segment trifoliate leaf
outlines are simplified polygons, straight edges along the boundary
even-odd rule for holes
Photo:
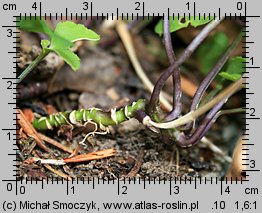
[[[38,17],[32,19],[23,17],[22,18],[19,24],[20,28],[25,31],[35,32],[39,33],[40,32],[44,33],[48,35],[51,41],[45,40],[40,41],[44,52],[46,50],[55,52],[61,57],[70,65],[73,70],[77,70],[80,66],[80,60],[78,56],[69,49],[73,46],[73,42],[80,40],[91,40],[96,41],[100,39],[100,36],[93,31],[80,24],[76,24],[72,22],[67,21],[58,23],[54,31],[48,27],[46,23]]]
[[[245,59],[239,56],[238,56],[229,60],[222,69],[222,71],[218,74],[222,77],[228,80],[235,81],[236,81],[242,76],[242,72],[246,71],[245,70],[245,68],[243,68],[244,63],[242,62],[245,62]]]
[[[199,26],[207,23],[211,21],[215,17],[208,17],[204,19],[204,17],[197,17],[196,16],[195,21],[193,16],[188,16],[184,18],[183,16],[178,18],[179,17],[174,17],[174,20],[173,17],[174,16],[169,17],[170,29],[170,31],[171,33],[176,31],[180,29],[188,27],[189,24],[194,27],[198,27]],[[161,36],[163,33],[163,22],[164,21],[160,20],[155,27],[155,32]]]
[[[62,22],[58,23],[56,27],[53,35],[51,41],[51,46],[48,48],[54,51],[58,54],[70,65],[73,70],[77,70],[80,66],[80,58],[69,49],[73,46],[73,42],[80,40],[99,40],[100,36],[93,31],[88,29],[82,25],[73,23],[74,22],[65,21],[67,22]]]
[[[44,33],[50,38],[52,37],[53,33],[53,31],[42,18],[40,21],[40,17],[34,17],[30,19],[29,17],[21,17],[21,21],[20,18],[17,18],[17,24],[21,30],[25,31],[38,33],[40,32]]]
[[[68,49],[61,49],[57,48],[59,49],[54,48],[53,51],[54,51],[61,57],[65,60],[67,64],[69,64],[74,71],[77,71],[75,70],[79,69],[80,65],[80,58],[74,53],[70,50]]]
[[[228,46],[229,41],[227,36],[222,32],[219,32],[206,39],[197,51],[197,57],[201,67],[200,68],[201,72],[205,75],[211,70],[219,59],[224,53],[226,50]]]

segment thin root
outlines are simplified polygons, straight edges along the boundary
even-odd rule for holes
[[[94,125],[95,127],[94,131],[90,132],[89,133],[85,135],[84,139],[80,142],[78,143],[81,145],[86,146],[85,143],[86,139],[91,135],[94,137],[95,134],[101,135],[105,135],[109,133],[110,132],[109,127],[105,127],[105,131],[100,132],[99,130],[98,132],[98,127],[97,123],[90,121],[87,122],[83,125],[85,126],[90,123]]]

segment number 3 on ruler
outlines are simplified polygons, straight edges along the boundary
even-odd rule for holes
[[[84,10],[88,10],[88,2],[83,2],[83,6],[84,4],[83,9]]]

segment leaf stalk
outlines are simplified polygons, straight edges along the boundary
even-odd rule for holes
[[[34,70],[37,65],[50,53],[50,50],[48,49],[43,49],[42,51],[37,58],[34,59],[34,61],[32,61],[30,65],[18,76],[16,83],[19,84],[30,72]]]

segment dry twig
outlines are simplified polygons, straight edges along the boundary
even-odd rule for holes
[[[18,122],[23,129],[24,132],[29,136],[35,139],[37,145],[47,152],[51,152],[51,149],[48,148],[39,137],[35,129],[34,128],[25,117],[23,113],[19,108],[17,111],[18,120],[19,118]]]
[[[126,177],[128,178],[128,177],[132,178],[130,177],[135,177],[135,176],[138,172],[142,164],[142,163],[144,156],[144,149],[142,148],[139,153],[137,157],[137,158],[136,162],[134,166],[131,170],[127,175]]]
[[[223,157],[223,159],[229,163],[231,163],[232,162],[232,158],[225,154],[224,151],[222,151],[219,147],[214,144],[208,139],[205,137],[204,136],[201,140],[202,143],[206,145],[207,145],[207,147],[215,153],[221,155],[219,156]]]
[[[58,160],[54,159],[42,159],[38,157],[35,157],[27,160],[27,162],[39,162],[42,164],[47,164],[60,165],[64,165],[68,163],[72,163],[83,162],[87,161],[96,160],[113,156],[115,156],[116,152],[117,151],[113,148],[109,149],[94,152],[80,155],[69,158],[61,159]]]
[[[72,154],[74,151],[67,147],[62,145],[62,144],[44,135],[40,133],[37,133],[40,138],[46,142],[53,145],[54,146],[68,153]]]

